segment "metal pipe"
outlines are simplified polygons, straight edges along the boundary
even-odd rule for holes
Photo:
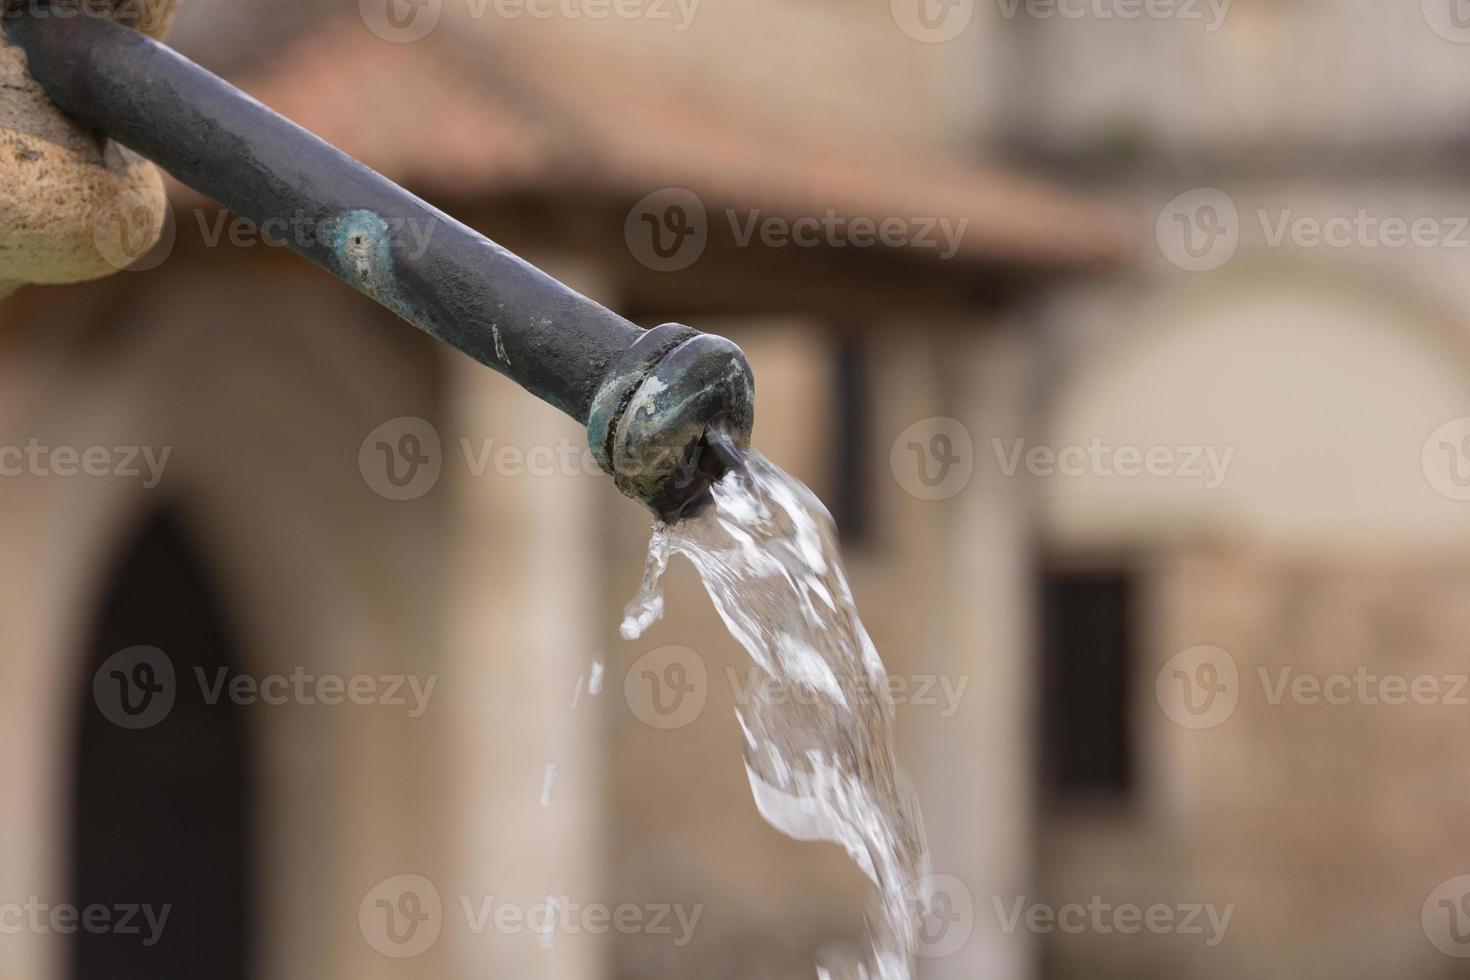
[[[753,380],[743,353],[730,341],[672,323],[647,331],[588,299],[151,38],[107,19],[69,10],[64,17],[43,6],[26,13],[6,12],[8,34],[28,54],[29,68],[58,106],[89,128],[128,147],[264,230],[291,229],[286,245],[426,332],[498,371],[589,427],[590,448],[621,490],[667,519],[675,519],[702,498],[709,481],[725,469],[725,452],[706,452],[714,429],[739,448],[747,447],[753,418]]]

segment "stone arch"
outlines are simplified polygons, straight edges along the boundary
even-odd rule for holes
[[[397,336],[349,294],[282,295],[280,319],[259,322],[259,306],[227,278],[181,273],[157,291],[129,284],[147,296],[124,311],[95,310],[114,319],[104,365],[83,353],[32,366],[43,378],[13,397],[15,426],[6,443],[33,438],[45,446],[148,446],[171,449],[162,483],[146,488],[141,479],[23,477],[0,481],[0,525],[15,554],[38,560],[0,572],[0,611],[11,645],[0,730],[29,749],[0,817],[18,829],[11,840],[41,843],[0,860],[9,893],[59,897],[66,893],[67,758],[75,692],[87,678],[78,653],[85,648],[89,611],[106,586],[109,559],[145,515],[168,499],[216,565],[220,591],[239,630],[242,662],[249,673],[411,671],[433,662],[432,568],[442,506],[433,495],[411,503],[385,501],[367,487],[356,465],[360,441],[385,418],[435,412],[434,380],[421,360],[405,359]],[[334,918],[372,885],[372,860],[435,832],[418,800],[393,782],[419,758],[432,721],[407,729],[377,714],[292,704],[245,711],[259,790],[251,818],[260,842],[258,875],[261,976],[319,975],[339,969],[374,977],[387,967],[364,943],[357,961]],[[11,946],[19,974],[55,976],[65,958],[64,936],[34,934]],[[353,813],[354,839],[337,839],[338,817]]]
[[[1470,534],[1460,503],[1439,492],[1422,456],[1432,434],[1450,419],[1470,415],[1470,343],[1449,316],[1397,288],[1313,267],[1246,267],[1138,305],[1129,329],[1104,333],[1052,392],[1035,441],[1059,452],[1072,446],[1113,452],[1107,473],[1089,455],[1080,467],[1037,481],[1046,536],[1067,546],[1116,546],[1165,540],[1180,534],[1371,546],[1389,540],[1427,545]],[[1119,476],[1116,452],[1124,447],[1171,450],[1155,458],[1167,476]]]

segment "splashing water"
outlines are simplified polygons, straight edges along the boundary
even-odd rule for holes
[[[874,884],[878,895],[868,923],[870,946],[862,950],[833,949],[817,967],[822,980],[908,980],[919,920],[929,899],[911,888],[928,874],[928,857],[917,801],[896,761],[892,737],[893,713],[884,667],[859,617],[840,561],[832,519],[811,491],[755,452],[748,453],[744,469],[734,469],[712,488],[713,504],[674,525],[656,524],[640,595],[629,605],[621,632],[629,640],[639,636],[664,613],[660,582],[672,554],[682,554],[695,566],[723,622],[763,675],[736,709],[744,736],[744,761],[757,807],[767,822],[795,839],[839,843]]]

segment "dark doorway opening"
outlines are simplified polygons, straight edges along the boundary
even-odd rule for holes
[[[71,976],[77,980],[241,980],[251,977],[250,808],[245,730],[239,706],[213,688],[221,670],[232,676],[238,668],[237,651],[205,565],[172,512],[164,511],[149,519],[123,551],[106,583],[87,649],[87,669],[80,685],[71,792],[71,892],[84,918],[91,909],[107,910],[107,926],[99,928],[102,912],[93,911],[93,927],[79,927],[70,939]]]

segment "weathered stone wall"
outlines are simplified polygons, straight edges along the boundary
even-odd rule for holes
[[[155,168],[128,150],[84,130],[56,107],[27,69],[25,54],[0,30],[0,298],[25,282],[64,283],[93,279],[119,271],[144,252],[162,233],[166,205],[161,178]],[[159,38],[167,31],[178,0],[114,0],[117,19]],[[16,0],[7,3],[6,17],[22,15],[25,5]],[[60,16],[60,6],[48,16]]]
[[[1117,812],[1058,821],[1043,846],[1045,901],[1054,905],[1100,897],[1112,903],[1235,906],[1222,942],[1210,947],[1205,934],[1050,933],[1046,944],[1058,977],[1143,976],[1326,978],[1462,977],[1463,964],[1442,950],[1466,952],[1449,930],[1449,910],[1429,901],[1432,893],[1459,903],[1467,883],[1442,884],[1470,870],[1470,842],[1463,833],[1470,662],[1465,657],[1470,561],[1439,556],[1181,550],[1154,568],[1145,617],[1150,629],[1134,693],[1138,742],[1146,748],[1139,796]]]

